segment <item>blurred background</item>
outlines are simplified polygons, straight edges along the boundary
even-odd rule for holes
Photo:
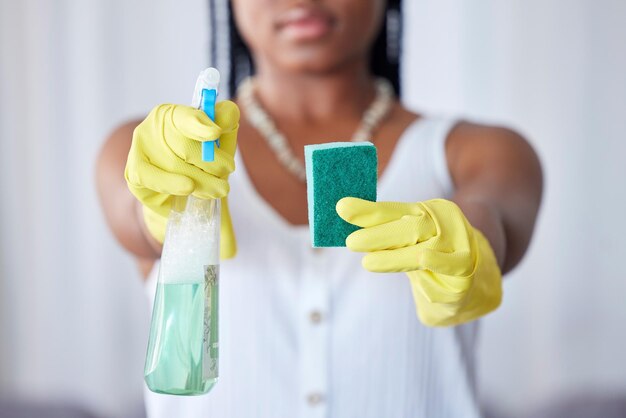
[[[208,65],[208,9],[206,0],[0,0],[0,233],[0,417],[9,417],[26,404],[40,416],[142,417],[142,376],[148,325],[148,303],[133,261],[116,243],[106,227],[94,191],[94,161],[104,139],[117,124],[129,118],[145,115],[157,102],[189,103],[197,73]],[[405,0],[404,101],[416,111],[455,114],[483,122],[509,125],[526,135],[539,153],[545,169],[545,198],[531,248],[522,264],[506,279],[504,306],[483,321],[479,358],[480,395],[491,417],[626,416],[626,280],[623,263],[626,258],[626,167],[626,0]]]

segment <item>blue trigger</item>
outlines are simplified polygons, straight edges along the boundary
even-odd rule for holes
[[[203,89],[200,103],[200,107],[213,122],[215,119],[215,107],[217,92],[215,89]],[[214,140],[208,140],[202,143],[202,160],[208,162],[214,161],[215,157],[215,150],[214,143],[219,148],[219,137]]]

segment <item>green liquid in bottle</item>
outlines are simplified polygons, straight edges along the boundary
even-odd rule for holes
[[[178,395],[200,395],[208,392],[218,380],[218,288],[219,266],[206,266],[204,282],[176,283],[158,283],[155,298],[149,342],[144,374],[147,385],[153,392]]]

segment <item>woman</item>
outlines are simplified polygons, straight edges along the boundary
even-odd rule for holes
[[[495,309],[500,302],[501,271],[505,274],[520,261],[529,243],[541,197],[542,171],[533,149],[520,135],[507,129],[415,114],[403,107],[387,85],[373,75],[386,77],[398,92],[398,3],[384,0],[299,1],[233,0],[231,79],[234,85],[249,68],[255,68],[253,81],[245,82],[235,99],[242,112],[231,102],[220,103],[214,124],[199,111],[185,106],[160,105],[142,123],[130,122],[113,133],[102,150],[98,171],[98,183],[107,220],[121,244],[135,256],[147,278],[160,254],[164,227],[173,194],[220,198],[229,193],[230,211],[224,210],[222,230],[222,256],[233,257],[222,264],[221,296],[220,381],[207,397],[188,398],[146,394],[149,416],[178,417],[283,417],[306,416],[353,417],[479,417],[474,388],[475,319]],[[370,138],[377,147],[379,162],[379,200],[398,203],[370,203],[350,198],[339,201],[336,210],[346,221],[365,227],[349,237],[345,248],[312,249],[308,235],[306,186],[301,176],[304,144],[355,139]],[[198,161],[199,142],[221,134],[222,147],[211,165]],[[247,61],[245,45],[250,49],[252,61]]]

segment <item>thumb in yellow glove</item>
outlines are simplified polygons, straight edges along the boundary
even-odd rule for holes
[[[155,239],[162,243],[165,235],[165,228],[174,197],[192,195],[202,199],[222,199],[221,240],[220,250],[222,258],[232,258],[236,252],[236,242],[226,198],[229,191],[228,177],[234,170],[234,157],[239,119],[239,109],[233,102],[223,101],[216,104],[214,123],[203,111],[187,106],[167,104],[156,106],[141,124],[135,129],[125,171],[125,175],[130,191],[142,203],[144,218],[147,228]],[[215,150],[215,158],[213,162],[206,162],[201,159],[201,141],[211,140],[220,137],[220,148]]]
[[[502,294],[500,270],[490,244],[480,231],[472,227],[458,206],[451,201],[439,199],[416,203],[374,202],[349,197],[339,200],[336,208],[339,215],[346,221],[363,228],[351,234],[346,241],[347,247],[354,251],[367,252],[362,261],[363,267],[373,272],[406,272],[409,277],[420,320],[428,326],[443,326],[456,325],[476,319],[497,308],[501,301]]]

